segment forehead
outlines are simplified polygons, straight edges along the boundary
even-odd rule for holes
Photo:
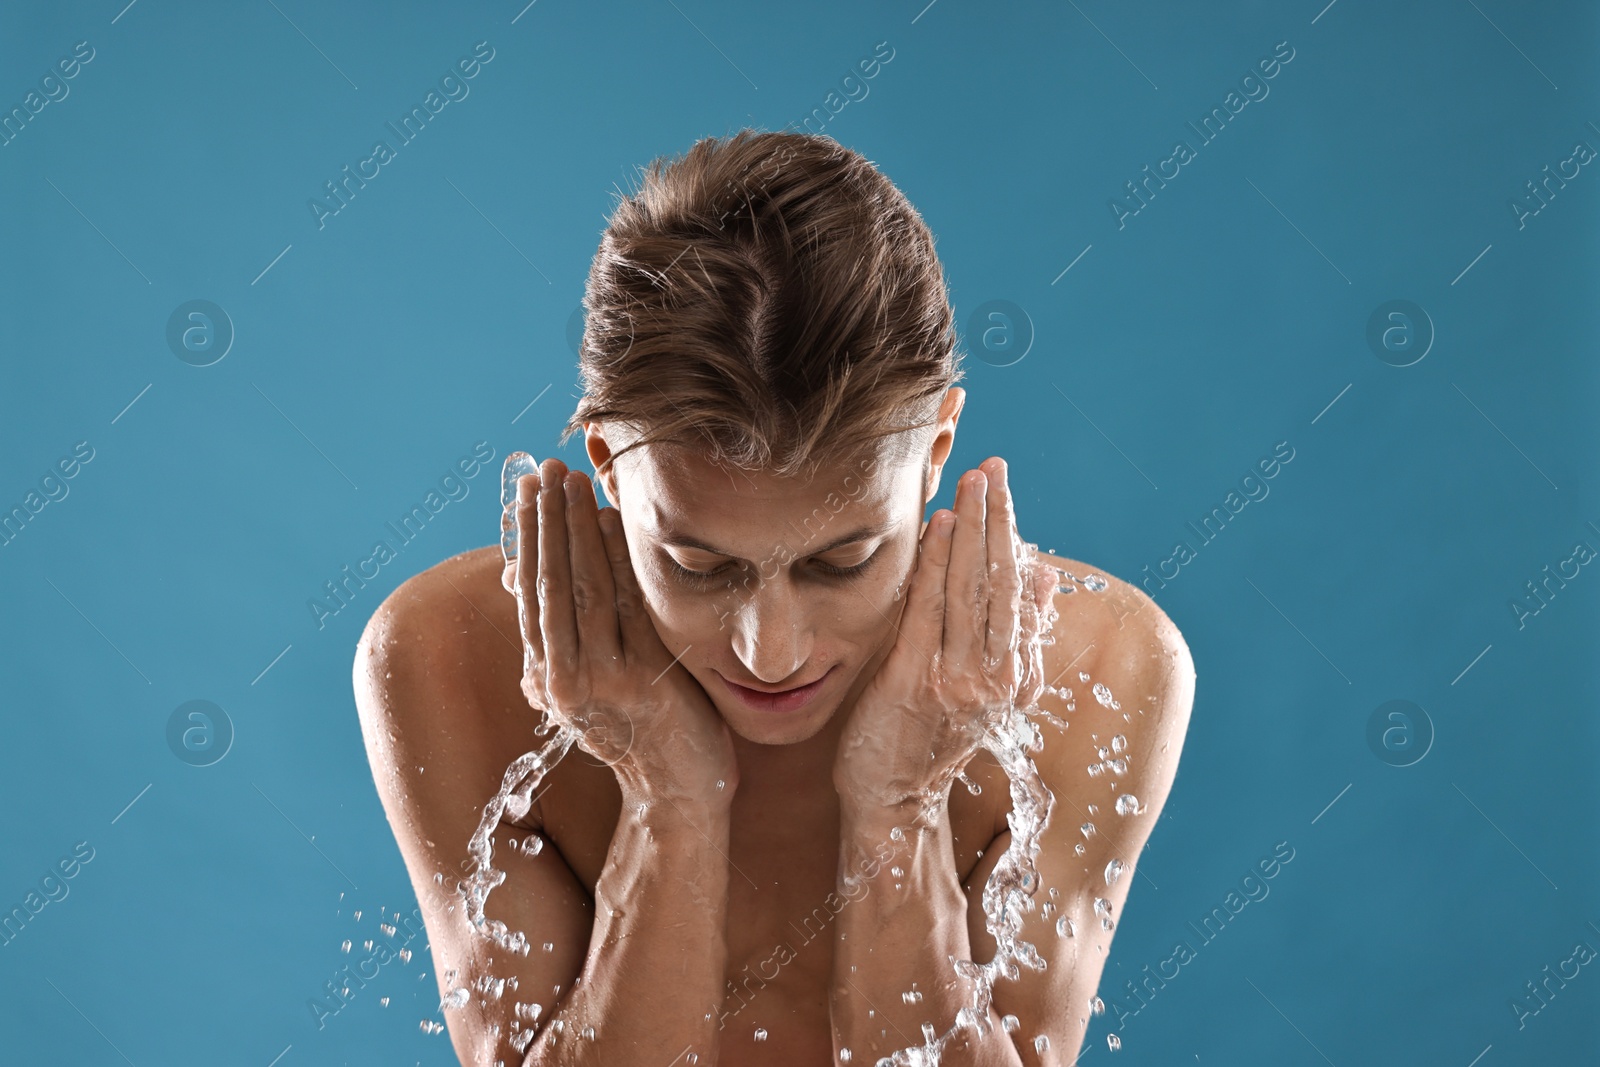
[[[890,448],[824,466],[808,478],[780,477],[764,471],[742,471],[709,462],[703,455],[686,449],[647,446],[631,451],[618,464],[617,474],[623,509],[648,535],[669,543],[697,542],[712,551],[740,556],[762,551],[775,539],[812,549],[861,528],[886,524],[896,519],[896,506],[903,500],[917,500],[925,456]]]

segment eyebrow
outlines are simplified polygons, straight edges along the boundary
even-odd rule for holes
[[[865,540],[891,532],[897,524],[893,521],[886,521],[881,523],[861,528],[841,536],[813,550],[807,555],[819,555],[851,543]],[[663,531],[659,538],[662,544],[691,548],[717,555],[738,559],[735,555],[715,547],[691,535],[672,531]]]

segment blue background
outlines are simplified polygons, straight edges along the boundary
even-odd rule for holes
[[[1147,850],[1100,989],[1108,1001],[1170,950],[1280,840],[1295,860],[1120,1031],[1123,1064],[1567,1064],[1600,1057],[1600,975],[1592,964],[1520,1027],[1509,1002],[1582,941],[1600,949],[1595,648],[1600,580],[1587,566],[1520,625],[1510,603],[1583,542],[1600,549],[1596,480],[1596,167],[1587,166],[1522,226],[1509,203],[1581,141],[1600,148],[1593,6],[1477,2],[986,5],[944,2],[754,6],[686,0],[665,3],[215,4],[114,1],[0,7],[0,107],[9,112],[82,39],[95,56],[0,152],[0,509],[10,511],[81,440],[95,455],[0,553],[2,909],[9,910],[80,840],[96,855],[0,954],[5,1060],[81,1064],[454,1063],[447,1037],[418,1031],[439,1001],[427,954],[390,966],[320,1031],[306,1005],[378,922],[416,904],[370,777],[350,689],[353,647],[371,610],[409,574],[498,537],[498,460],[515,448],[547,456],[577,392],[569,331],[605,215],[640,165],[711,135],[799,123],[880,40],[895,56],[821,131],[862,152],[902,188],[935,232],[970,353],[957,470],[998,452],[1011,462],[1025,537],[1136,582],[1187,539],[1199,552],[1154,595],[1186,635],[1198,669],[1196,707],[1177,784]],[[321,629],[307,605],[481,440],[495,450],[490,467]],[[495,51],[469,88],[320,229],[307,205],[481,40]],[[219,704],[236,734],[223,760],[191,767],[168,748],[167,720],[190,699]],[[168,346],[168,317],[195,298],[223,307],[237,335],[221,361],[197,368]],[[1424,307],[1435,335],[1424,359],[1397,368],[1366,340],[1373,309],[1398,298]],[[1188,130],[1283,40],[1295,55],[1210,145]],[[1188,530],[1283,440],[1295,456],[1210,544]],[[1374,711],[1396,698],[1423,708],[1434,739],[1419,763],[1367,739]],[[1183,137],[1198,156],[1120,228],[1109,202]],[[1092,1021],[1085,1059],[1106,1060],[1111,1013]],[[1016,305],[1008,319],[978,314],[988,300]]]

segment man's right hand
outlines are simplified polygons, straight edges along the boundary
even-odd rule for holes
[[[613,507],[598,510],[593,485],[585,474],[568,470],[560,460],[546,459],[537,474],[522,475],[517,484],[517,558],[511,566],[524,648],[523,691],[531,705],[577,733],[580,748],[611,766],[627,801],[647,802],[656,797],[722,806],[731,801],[739,780],[731,733],[698,682],[664,645],[646,608],[633,568],[620,515]]]

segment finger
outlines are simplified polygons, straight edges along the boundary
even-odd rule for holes
[[[989,579],[988,615],[985,643],[986,662],[1003,664],[1018,648],[1021,582],[1017,567],[1014,511],[1005,462],[997,457],[989,469],[993,474],[987,482],[985,526],[987,557],[986,571]]]
[[[593,485],[588,476],[579,471],[566,474],[565,484],[569,497],[567,504],[567,524],[571,558],[571,580],[579,646],[587,650],[587,654],[609,661],[619,653],[620,648],[610,563],[597,521],[597,505]]]
[[[541,469],[541,488],[539,496],[539,545],[538,582],[541,630],[547,661],[558,670],[570,670],[577,660],[576,628],[571,589],[571,567],[568,543],[563,480],[567,468],[557,459],[547,459]]]
[[[624,528],[617,508],[608,507],[600,510],[597,519],[603,538],[613,584],[615,609],[625,658],[634,660],[651,647],[651,642],[659,643],[659,637],[645,608],[643,596],[634,571]]]
[[[946,604],[942,651],[944,660],[958,670],[974,663],[983,653],[982,639],[987,617],[987,576],[984,537],[986,475],[980,470],[966,472],[958,482],[955,503],[956,518],[946,579],[945,596]]]
[[[540,617],[537,586],[538,544],[538,496],[540,481],[538,473],[529,473],[517,481],[517,555],[512,564],[514,568],[514,590],[519,608],[519,619],[529,668],[541,669],[544,661],[543,641],[539,621]]]
[[[945,618],[945,593],[946,575],[950,560],[951,532],[955,519],[954,513],[941,508],[930,518],[923,532],[900,623],[900,638],[932,667],[934,654],[940,649]]]

